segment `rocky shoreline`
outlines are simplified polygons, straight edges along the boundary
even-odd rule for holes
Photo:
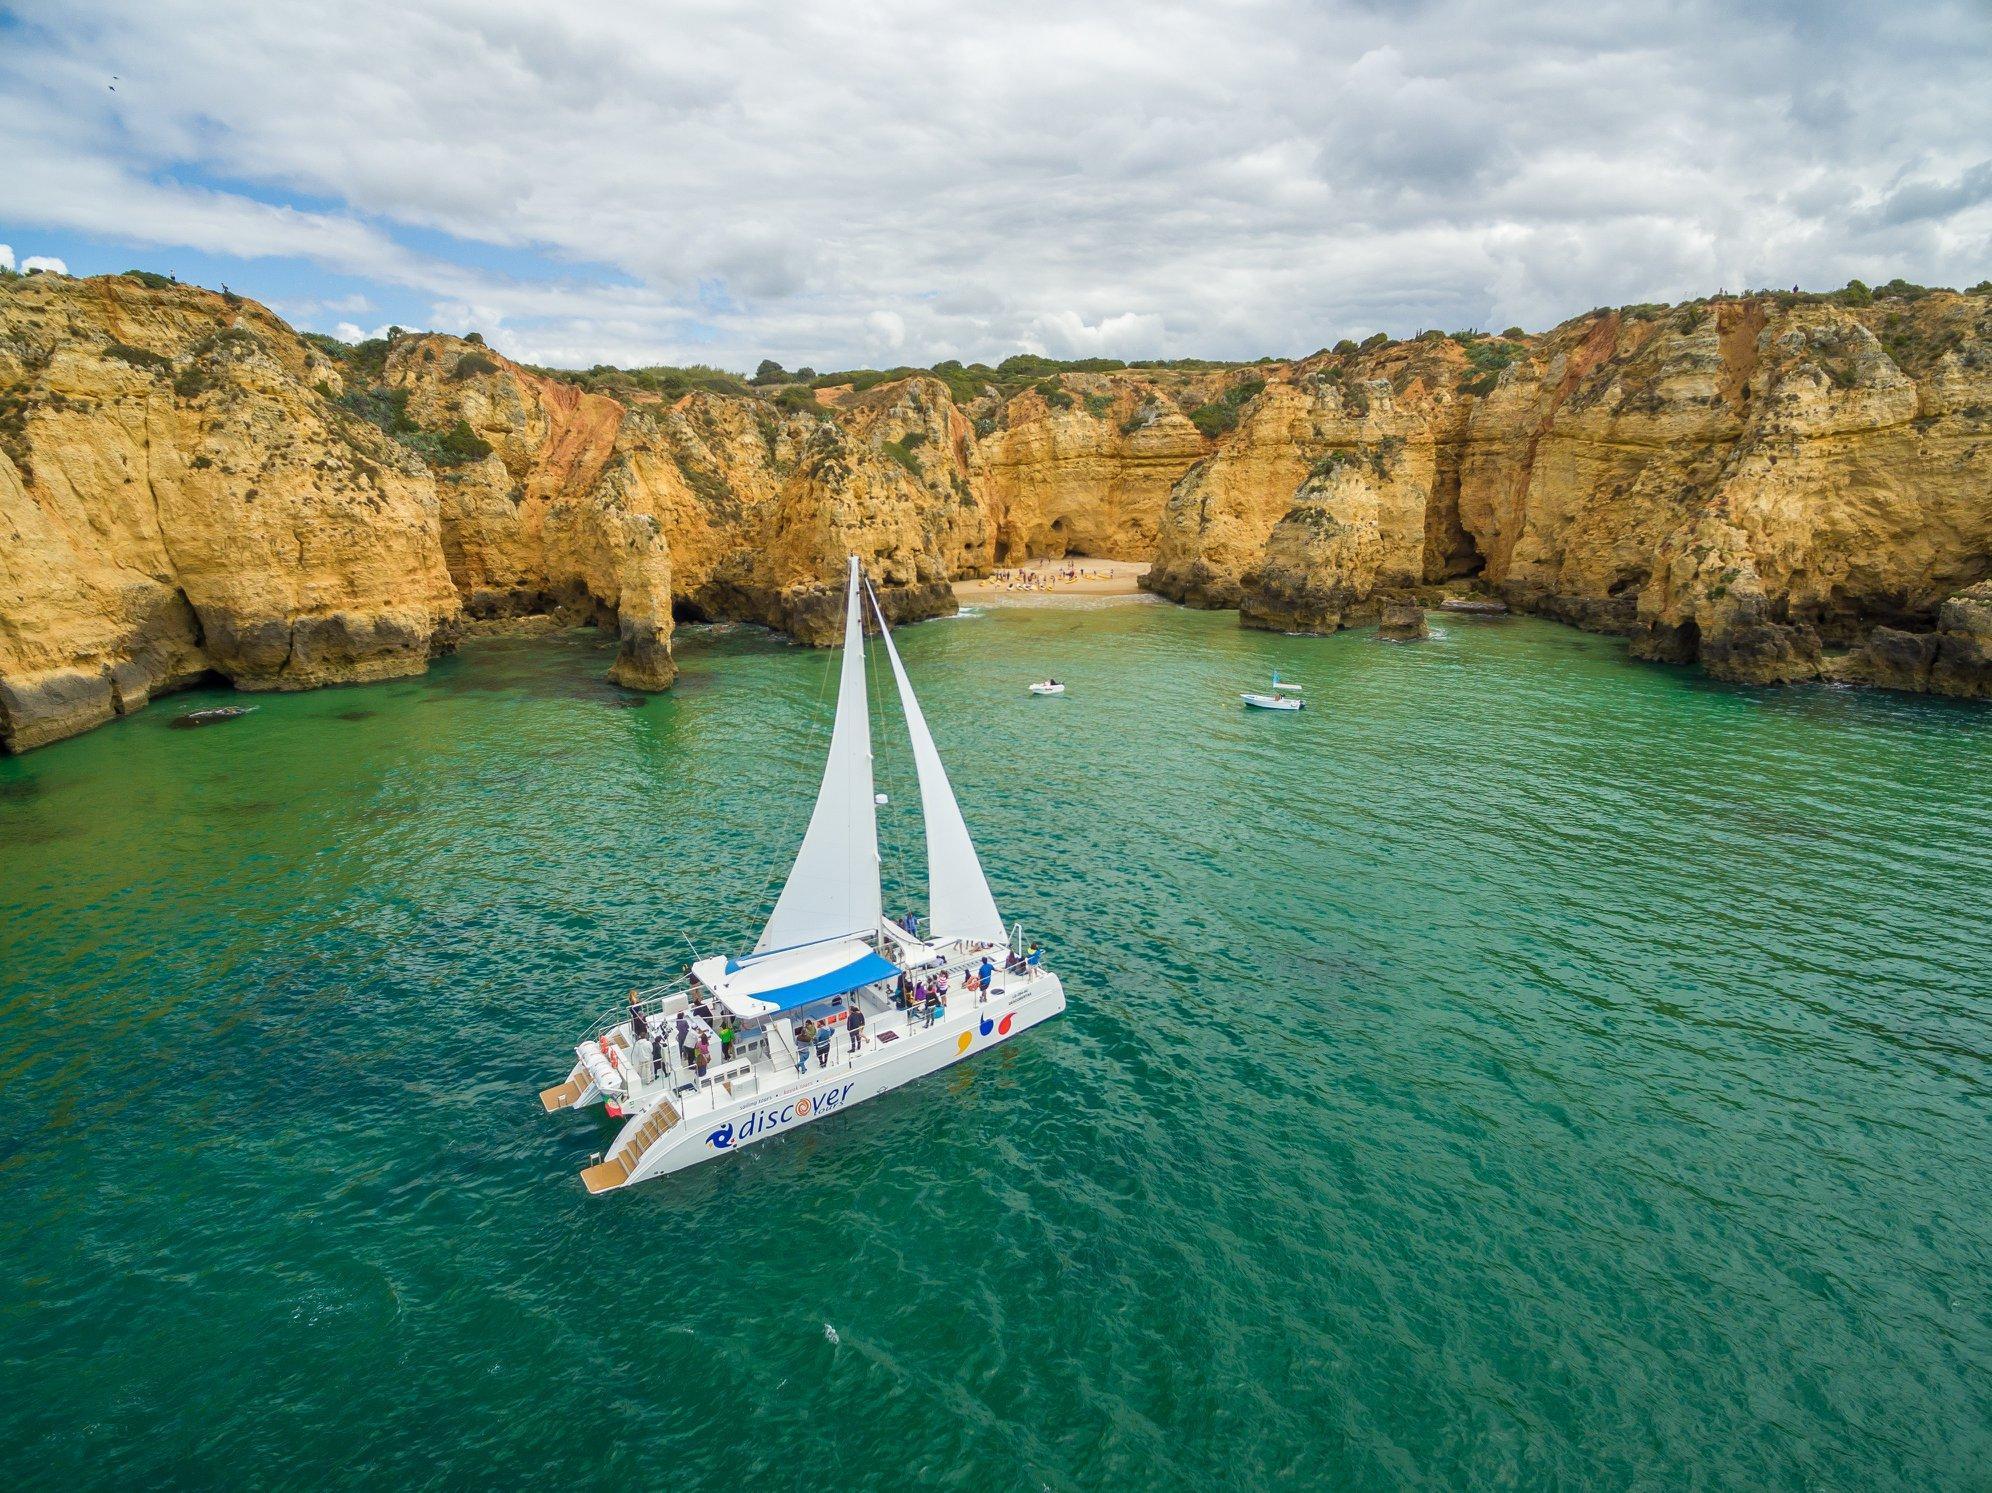
[[[637,690],[669,686],[676,620],[752,620],[814,645],[836,640],[840,557],[859,553],[896,622],[954,612],[954,583],[1033,558],[1088,555],[1152,563],[1142,586],[1187,605],[1237,608],[1245,626],[1332,632],[1450,589],[1630,639],[1635,655],[1759,684],[1821,679],[1970,696],[1992,695],[1992,294],[1887,290],[1878,295],[1761,295],[1596,311],[1539,336],[1460,334],[1343,344],[1291,363],[1056,370],[1020,382],[950,366],[834,385],[599,391],[585,377],[526,368],[469,339],[412,333],[353,348],[297,333],[256,303],[146,276],[0,278],[0,745],[15,752],[75,734],[199,680],[281,690],[417,673],[468,628],[596,624],[619,639],[610,677]]]

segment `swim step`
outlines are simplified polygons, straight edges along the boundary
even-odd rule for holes
[[[565,1083],[541,1090],[539,1097],[544,1109],[549,1113],[572,1107],[588,1089],[590,1080],[584,1069],[578,1066]]]
[[[621,1187],[633,1174],[649,1146],[678,1123],[680,1116],[668,1100],[659,1100],[640,1129],[615,1155],[582,1171],[581,1178],[590,1195]]]

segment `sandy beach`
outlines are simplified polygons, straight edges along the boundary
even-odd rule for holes
[[[1061,560],[1040,559],[1016,566],[999,567],[986,578],[954,582],[954,590],[959,601],[984,604],[1055,605],[1068,601],[1143,597],[1136,579],[1148,570],[1148,562],[1075,557]]]

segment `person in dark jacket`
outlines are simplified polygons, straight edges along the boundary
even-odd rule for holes
[[[865,1017],[861,1007],[854,1001],[851,1007],[847,1022],[849,1039],[848,1051],[855,1054],[862,1045]]]

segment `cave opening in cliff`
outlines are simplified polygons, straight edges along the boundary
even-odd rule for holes
[[[702,624],[712,622],[716,620],[708,610],[690,597],[681,594],[673,596],[671,606],[673,621],[678,624]]]

